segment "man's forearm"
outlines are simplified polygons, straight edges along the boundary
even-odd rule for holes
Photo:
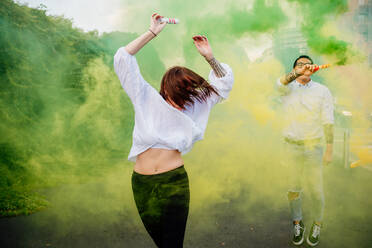
[[[291,82],[296,79],[296,78],[300,76],[300,74],[298,74],[294,71],[291,71],[291,72],[285,75],[280,78],[280,82],[285,85],[289,84]]]
[[[326,142],[326,149],[324,154],[323,159],[325,165],[331,163],[332,159],[333,149],[333,141],[334,137],[333,132],[333,125],[331,124],[328,124],[324,125],[324,130]]]
[[[126,50],[129,54],[134,55],[144,46],[155,37],[155,33],[154,35],[151,31],[148,31],[146,32],[131,42],[125,47]]]
[[[330,144],[332,145],[334,140],[334,135],[333,124],[328,124],[324,125],[324,130],[325,138],[327,145]]]
[[[212,59],[206,59],[207,61],[210,65],[213,70],[218,78],[224,77],[226,75],[226,71],[225,70],[219,62],[213,57]]]

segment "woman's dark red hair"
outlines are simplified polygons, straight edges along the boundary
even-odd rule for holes
[[[160,95],[166,100],[171,100],[181,108],[184,109],[187,105],[192,106],[196,100],[202,102],[206,101],[208,97],[212,94],[218,95],[217,91],[202,77],[188,68],[179,66],[176,66],[169,69],[164,75],[162,79],[161,84]]]

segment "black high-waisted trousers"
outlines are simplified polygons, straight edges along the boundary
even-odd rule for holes
[[[135,202],[143,223],[147,231],[158,247],[163,248],[182,248],[188,214],[190,197],[188,176],[183,165],[173,170],[164,173],[152,175],[144,175],[133,172],[132,177],[132,186]]]

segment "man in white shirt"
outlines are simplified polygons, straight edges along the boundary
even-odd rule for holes
[[[311,80],[311,76],[316,70],[318,66],[314,64],[311,58],[304,54],[295,60],[292,71],[280,78],[277,82],[277,88],[281,96],[285,120],[283,133],[285,142],[286,158],[286,165],[289,169],[288,174],[288,183],[290,184],[288,192],[288,197],[293,223],[293,244],[300,245],[303,243],[305,234],[305,227],[302,220],[302,206],[301,197],[304,185],[308,185],[308,192],[312,200],[312,206],[311,211],[314,216],[314,221],[307,239],[307,243],[311,246],[316,246],[319,242],[320,229],[322,221],[324,208],[324,200],[322,170],[322,166],[331,162],[332,158],[333,142],[333,128],[334,120],[333,109],[334,109],[332,96],[327,87]],[[320,143],[325,136],[326,145],[326,149],[323,156],[323,147]]]

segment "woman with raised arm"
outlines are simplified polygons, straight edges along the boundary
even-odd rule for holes
[[[209,77],[209,84],[204,78],[187,68],[179,66],[172,67],[166,71],[162,79],[159,93],[142,78],[135,56],[134,55],[145,45],[159,34],[165,26],[166,22],[161,22],[162,15],[152,14],[150,29],[124,47],[119,48],[114,58],[114,67],[122,86],[132,102],[135,110],[135,123],[133,133],[133,142],[128,159],[135,162],[134,170],[132,176],[132,186],[135,202],[144,226],[158,247],[169,247],[176,248],[183,247],[184,234],[188,215],[190,194],[188,178],[181,155],[190,151],[194,143],[203,138],[211,108],[222,99],[226,99],[231,89],[234,80],[232,71],[228,65],[219,63],[214,57],[207,38],[199,35],[192,37],[198,51],[212,67]]]

